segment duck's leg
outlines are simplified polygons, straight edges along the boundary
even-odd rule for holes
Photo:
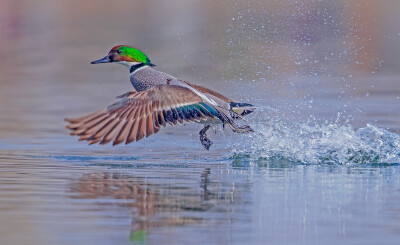
[[[201,143],[206,150],[209,150],[210,146],[214,143],[209,139],[208,139],[206,134],[207,130],[211,128],[211,126],[209,125],[205,125],[204,127],[199,133]]]

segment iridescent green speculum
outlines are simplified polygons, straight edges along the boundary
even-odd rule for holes
[[[148,57],[141,51],[137,49],[130,47],[126,46],[122,46],[117,50],[120,50],[120,55],[129,57],[140,62],[145,63],[143,64],[153,65]]]

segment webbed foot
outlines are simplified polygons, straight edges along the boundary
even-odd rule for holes
[[[206,150],[209,150],[210,146],[214,143],[207,137],[206,133],[207,131],[211,126],[210,125],[206,125],[199,133],[201,143]]]

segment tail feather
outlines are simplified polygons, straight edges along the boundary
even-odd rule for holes
[[[251,104],[247,103],[245,103],[231,102],[230,105],[231,110],[238,114],[242,116],[252,113],[257,107]]]

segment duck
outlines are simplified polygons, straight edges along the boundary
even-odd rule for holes
[[[130,81],[134,89],[117,97],[119,101],[104,108],[79,118],[66,118],[65,121],[69,124],[65,127],[71,131],[71,135],[80,137],[79,141],[88,141],[90,145],[98,143],[104,145],[112,142],[113,146],[122,143],[128,144],[150,136],[160,131],[161,128],[170,125],[182,124],[186,122],[193,122],[205,125],[199,132],[199,138],[203,147],[208,150],[213,143],[207,136],[207,131],[217,125],[228,126],[234,133],[249,133],[254,131],[249,125],[239,126],[235,121],[241,119],[245,121],[244,116],[250,114],[257,108],[253,104],[235,101],[217,92],[203,86],[185,81],[163,72],[154,69],[155,65],[151,61],[141,50],[125,45],[119,45],[112,48],[105,57],[91,62],[91,64],[116,63],[128,67],[130,71]]]

